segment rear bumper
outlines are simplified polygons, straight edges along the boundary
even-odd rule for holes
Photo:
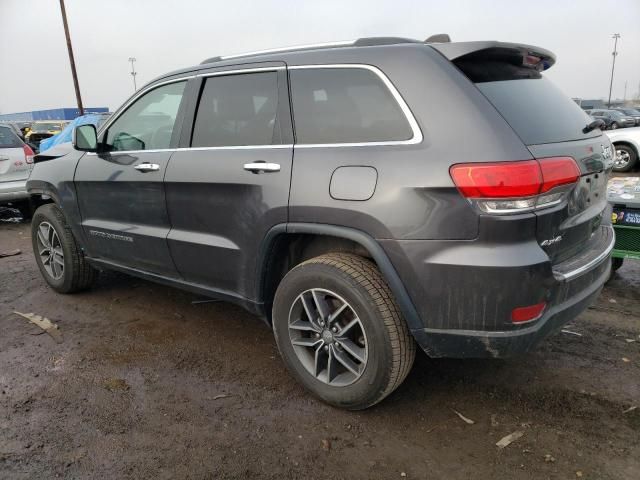
[[[425,329],[413,331],[414,337],[422,348],[432,357],[469,358],[483,358],[487,357],[500,358],[517,355],[529,351],[543,338],[560,330],[562,326],[574,319],[595,302],[610,274],[611,267],[610,262],[606,261],[595,270],[587,274],[592,280],[588,286],[577,294],[550,308],[534,325],[515,331],[499,331],[495,332],[464,330],[453,330]]]
[[[610,274],[611,264],[610,259],[614,238],[612,226],[602,226],[599,234],[594,236],[578,255],[552,267],[549,258],[536,242],[523,234],[522,241],[498,244],[481,239],[474,241],[380,241],[399,274],[417,311],[419,321],[409,322],[414,338],[425,352],[432,357],[468,358],[479,357],[506,357],[528,351],[545,336],[558,330],[585,310],[596,298]],[[527,323],[515,324],[510,319],[514,308],[534,305],[545,301],[546,307],[541,317]]]
[[[24,200],[29,198],[29,195],[26,189],[26,179],[24,180],[9,182],[0,182],[0,204],[11,203],[11,202]]]

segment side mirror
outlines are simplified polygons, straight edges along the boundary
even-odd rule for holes
[[[97,132],[95,126],[91,124],[87,124],[76,127],[73,132],[72,144],[76,150],[88,152],[97,152],[98,148]]]

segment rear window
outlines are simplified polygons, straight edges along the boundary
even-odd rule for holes
[[[295,122],[296,144],[333,144],[381,142],[410,140],[413,136],[413,131],[402,109],[390,91],[377,74],[367,69],[359,68],[313,68],[297,69],[290,69],[292,100]]]
[[[10,127],[0,126],[0,148],[22,148],[22,143],[18,136],[16,135]]]
[[[494,53],[479,52],[462,58],[454,62],[476,85],[479,89],[511,126],[525,144],[531,145],[584,139],[601,135],[600,129],[595,129],[586,134],[581,130],[592,121],[581,108],[535,69],[522,66],[522,57],[508,56],[502,52]]]

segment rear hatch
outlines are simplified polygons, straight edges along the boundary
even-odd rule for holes
[[[23,181],[27,179],[30,173],[31,165],[27,163],[27,160],[24,148],[24,144],[10,128],[5,126],[0,126],[0,192],[2,188],[2,184],[9,182]]]
[[[606,221],[604,213],[607,206],[606,195],[606,180],[613,163],[612,149],[609,139],[597,128],[590,130],[586,128],[593,120],[576,104],[541,74],[556,61],[552,53],[537,47],[491,42],[471,42],[467,43],[433,45],[454,63],[476,86],[507,122],[537,160],[552,157],[572,157],[580,170],[580,177],[567,194],[566,200],[560,204],[535,211],[537,218],[537,240],[554,264],[562,262],[589,247],[588,243],[599,243],[595,237],[601,234],[600,225]]]

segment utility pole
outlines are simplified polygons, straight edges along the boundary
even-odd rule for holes
[[[136,77],[137,73],[135,69],[134,63],[138,60],[134,57],[129,57],[128,61],[131,63],[131,73],[133,80],[134,88],[134,92],[137,91],[136,81]]]
[[[612,66],[610,84],[609,94],[608,101],[608,108],[612,107],[611,106],[611,100],[612,88],[614,72],[616,56],[618,55],[617,48],[617,43],[619,38],[621,37],[619,33],[617,33],[612,36],[613,39],[614,37],[614,50],[612,53],[613,60],[612,61]]]
[[[627,83],[629,82],[625,81],[624,88],[623,105],[626,101],[627,87]]]
[[[69,58],[74,84],[75,92],[79,114],[80,115],[84,115],[84,110],[81,97],[75,64],[71,41],[69,31],[66,15],[66,11],[64,3],[64,0],[59,0],[62,16],[66,40]]]

